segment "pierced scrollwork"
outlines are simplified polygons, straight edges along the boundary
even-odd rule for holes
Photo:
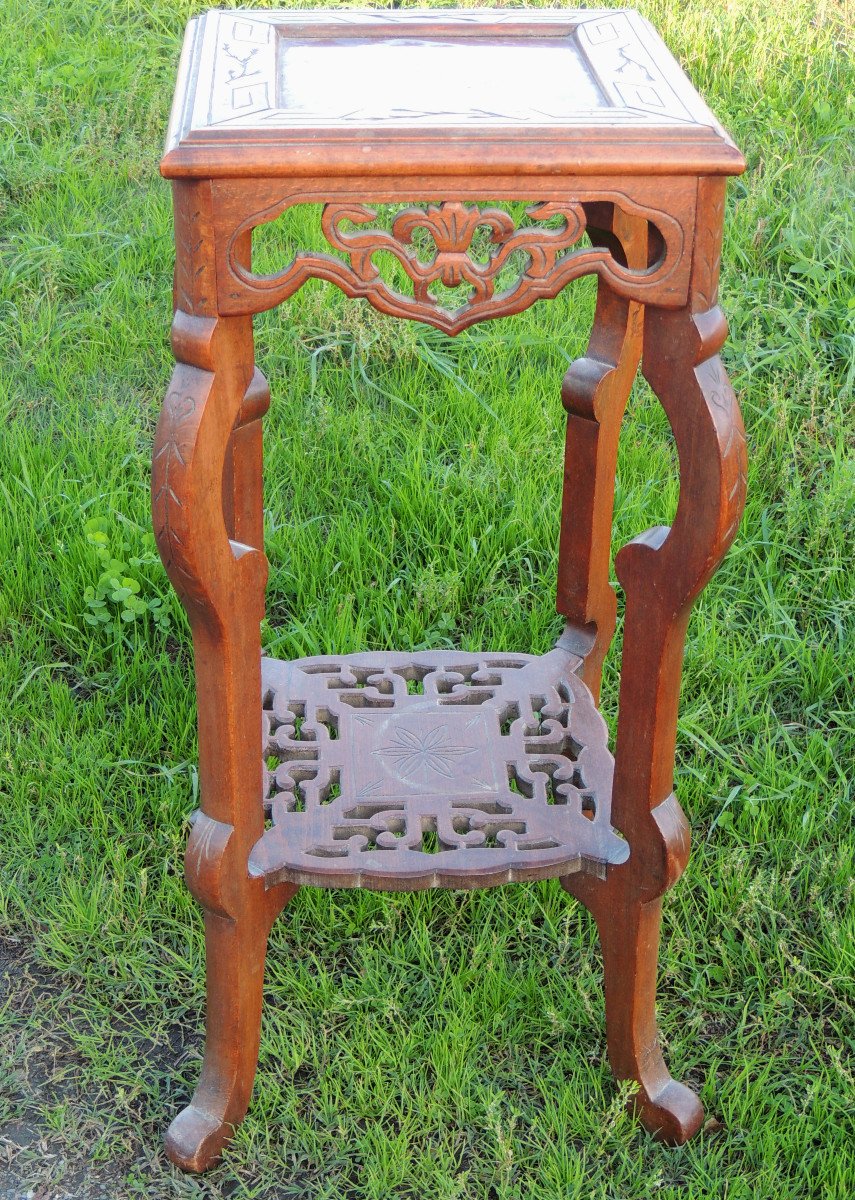
[[[265,805],[272,823],[252,852],[250,867],[272,881],[283,879],[325,885],[378,887],[394,880],[396,888],[479,885],[564,874],[583,865],[623,861],[628,848],[609,825],[611,764],[605,727],[587,691],[573,673],[574,657],[556,649],[542,658],[436,651],[412,655],[383,653],[262,663],[264,702]]]
[[[287,299],[310,277],[334,282],[350,297],[366,299],[377,309],[392,316],[420,321],[453,335],[478,322],[524,311],[539,299],[553,298],[573,279],[592,272],[605,276],[619,293],[640,298],[677,297],[685,290],[682,223],[671,215],[636,203],[620,193],[598,193],[596,198],[654,222],[661,235],[662,255],[652,266],[631,268],[617,261],[606,246],[578,247],[587,228],[586,198],[540,201],[525,209],[524,224],[503,208],[462,200],[450,200],[404,208],[386,222],[378,209],[355,201],[327,202],[323,208],[320,230],[335,254],[299,251],[286,269],[272,275],[254,275],[229,250],[224,295],[232,311],[256,311]],[[411,296],[385,279],[380,269],[392,258],[413,286]],[[281,202],[245,221],[231,237],[232,248],[240,234],[279,215],[284,210]]]
[[[377,226],[350,231],[341,228],[346,221],[364,228],[376,222],[378,213],[363,205],[326,205],[321,226],[330,245],[347,255],[354,276],[374,289],[376,299],[394,315],[415,317],[452,333],[490,314],[496,306],[517,308],[531,290],[540,295],[552,294],[551,284],[558,266],[585,230],[585,214],[580,204],[539,203],[526,209],[526,216],[539,225],[517,228],[513,217],[502,209],[448,201],[423,208],[409,207],[396,215],[389,232]],[[389,287],[382,278],[373,257],[384,250],[396,258],[413,283],[413,299]],[[470,297],[455,310],[444,307],[430,288],[437,283],[450,290],[469,285]],[[516,281],[496,295],[496,286],[502,272],[518,252],[527,257],[527,265]],[[484,259],[476,257],[473,242],[479,229],[489,230],[489,251]],[[422,258],[417,240],[420,231],[429,236],[436,250],[429,258]],[[545,224],[558,218],[561,224],[551,229]]]

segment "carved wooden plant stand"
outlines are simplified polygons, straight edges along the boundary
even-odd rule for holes
[[[745,445],[739,410],[718,355],[727,331],[717,298],[726,175],[742,172],[743,160],[646,23],[631,12],[339,12],[212,12],[189,24],[163,172],[173,180],[177,253],[173,342],[177,363],[159,425],[154,456],[153,511],[159,551],[192,621],[199,706],[201,801],[187,848],[186,880],[205,910],[208,997],[206,1046],[200,1086],[167,1135],[168,1154],[179,1166],[200,1171],[215,1160],[248,1106],[259,1045],[264,957],[270,924],[301,885],[403,889],[483,886],[555,876],[594,913],[604,953],[608,1050],[615,1076],[635,1082],[634,1103],[646,1128],[679,1143],[699,1129],[703,1112],[693,1092],[670,1077],[659,1047],[654,1004],[661,898],[686,866],[690,831],[671,788],[681,661],[689,610],[734,538],[745,497]],[[600,278],[589,352],[568,370],[561,393],[567,411],[566,478],[558,567],[558,608],[567,626],[549,654],[371,653],[281,663],[261,659],[259,631],[267,572],[262,519],[262,423],[269,391],[253,360],[252,315],[290,297],[308,278],[322,278],[383,311],[455,333],[480,320],[518,312],[589,272]],[[615,568],[627,599],[615,759],[596,707],[602,662],[616,623],[609,554],[619,425],[639,362],[671,423],[679,456],[681,490],[674,525],[648,530],[619,552]],[[324,253],[300,250],[272,276],[251,271],[251,231],[296,205],[323,204]],[[522,200],[533,205],[516,218],[501,205]]]

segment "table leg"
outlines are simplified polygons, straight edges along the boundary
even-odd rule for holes
[[[610,578],[610,549],[619,431],[642,351],[642,304],[619,297],[604,278],[599,279],[594,323],[586,355],[570,365],[562,384],[562,399],[567,412],[565,465],[558,568],[557,609],[568,620],[562,644],[569,644],[585,659],[579,673],[598,701],[603,663],[615,629],[617,604]],[[647,265],[647,221],[615,209],[608,228],[598,232],[589,221],[588,233],[595,245],[608,245],[618,259],[639,270]]]
[[[203,1170],[215,1160],[248,1105],[258,1055],[265,946],[272,918],[297,890],[289,884],[265,892],[263,881],[248,874],[249,853],[263,832],[260,644],[267,566],[261,539],[260,417],[267,405],[267,387],[253,365],[251,318],[217,315],[210,183],[175,185],[175,213],[177,254],[173,344],[177,363],[157,430],[152,483],[154,525],[161,557],[187,611],[193,634],[198,704],[201,811],[196,816],[184,863],[188,885],[205,910],[207,973],[207,1038],[201,1080],[191,1103],[173,1122],[165,1143],[171,1159],[185,1169]]]
[[[676,311],[648,308],[645,313],[642,370],[665,409],[675,436],[680,466],[680,498],[673,526],[650,529],[619,552],[615,568],[627,598],[611,820],[630,842],[630,858],[600,881],[580,873],[561,882],[590,908],[597,919],[604,955],[609,1057],[616,1076],[639,1083],[633,1101],[645,1126],[667,1141],[682,1143],[699,1128],[703,1114],[699,1102],[687,1088],[671,1079],[661,1053],[654,1010],[661,896],[678,879],[689,857],[689,829],[672,789],[681,669],[686,630],[692,604],[711,577],[735,535],[744,503],[746,468],[744,432],[738,406],[717,352],[726,338],[727,325],[716,303],[722,226],[724,180],[700,180],[697,228],[688,306]]]

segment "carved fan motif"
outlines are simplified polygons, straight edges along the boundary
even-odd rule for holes
[[[389,231],[377,226],[377,211],[362,205],[325,205],[321,228],[331,246],[347,255],[353,274],[375,292],[372,302],[382,299],[383,307],[397,315],[415,317],[449,331],[457,331],[487,315],[496,316],[496,307],[507,301],[516,309],[535,286],[548,287],[560,262],[584,232],[585,220],[581,204],[539,203],[525,210],[529,219],[542,224],[517,228],[513,216],[500,208],[483,208],[457,201],[447,201],[424,208],[410,207],[395,215]],[[412,299],[391,287],[382,277],[373,257],[382,251],[393,255],[413,282]],[[431,290],[436,283],[449,290],[468,286],[469,296],[458,307],[446,307]],[[496,296],[498,277],[521,253],[527,260],[524,271]],[[490,232],[487,257],[479,258],[473,243],[479,229]],[[427,234],[435,250],[426,258],[420,252]],[[352,231],[342,228],[347,221],[361,228]],[[559,226],[550,229],[545,223],[560,218]]]

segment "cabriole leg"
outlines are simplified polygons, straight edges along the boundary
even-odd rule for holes
[[[256,1070],[260,1039],[264,964],[269,927],[257,912],[248,911],[242,920],[205,912],[206,971],[206,1042],[201,1076],[190,1104],[173,1120],[165,1140],[168,1157],[184,1170],[203,1171],[219,1158],[223,1147],[247,1112]]]
[[[265,892],[262,880],[248,876],[248,854],[263,832],[260,643],[267,566],[262,547],[260,419],[269,402],[263,377],[254,369],[251,317],[220,317],[216,311],[210,183],[175,185],[175,220],[177,249],[173,343],[177,363],[157,430],[153,469],[153,518],[160,555],[187,611],[192,626],[198,701],[201,810],[196,816],[185,859],[186,882],[205,910],[207,970],[207,1037],[201,1080],[190,1105],[174,1120],[167,1137],[167,1151],[176,1165],[199,1172],[213,1163],[246,1110],[257,1062],[266,940],[273,917],[297,890],[289,884]]]
[[[680,464],[680,498],[673,527],[651,528],[618,553],[615,570],[627,597],[611,821],[626,836],[631,850],[627,863],[609,869],[604,881],[580,873],[561,882],[591,909],[598,923],[604,957],[609,1058],[616,1076],[639,1084],[632,1101],[646,1127],[667,1141],[682,1143],[699,1129],[704,1114],[693,1092],[672,1080],[661,1054],[655,1016],[655,990],[662,895],[682,873],[689,855],[689,827],[672,790],[682,656],[691,605],[711,577],[735,535],[744,503],[746,470],[744,433],[738,406],[717,352],[726,338],[727,326],[716,303],[725,180],[699,181],[697,225],[689,303],[677,311],[650,308],[645,312],[642,370],[667,413],[675,438]]]

